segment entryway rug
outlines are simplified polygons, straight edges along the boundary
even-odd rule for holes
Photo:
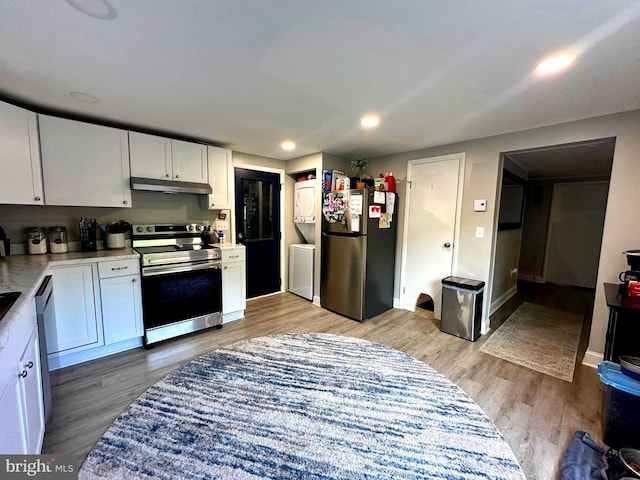
[[[481,347],[480,351],[555,377],[571,382],[573,378],[576,358],[583,318],[580,314],[535,304],[524,302],[489,338]]]
[[[399,351],[361,339],[325,334],[289,334],[251,339],[205,354],[162,379],[133,402],[113,423],[88,456],[79,473],[81,479],[159,478],[164,479],[443,479],[525,479],[522,471],[508,444],[479,406],[461,389],[427,365]]]

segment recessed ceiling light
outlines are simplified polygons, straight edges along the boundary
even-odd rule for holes
[[[281,148],[287,151],[291,151],[295,149],[296,148],[296,144],[293,142],[289,141],[285,141],[281,143]]]
[[[364,128],[374,128],[378,126],[380,122],[380,118],[378,116],[374,115],[366,115],[361,118],[361,126]]]
[[[70,92],[70,96],[75,99],[82,102],[94,104],[98,104],[103,103],[101,99],[93,95],[86,93],[73,91],[75,92]]]
[[[536,72],[544,74],[554,73],[564,69],[573,63],[575,59],[575,55],[569,54],[560,54],[548,58],[540,62],[536,67]]]

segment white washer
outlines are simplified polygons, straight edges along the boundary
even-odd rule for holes
[[[290,244],[289,265],[289,286],[288,291],[309,300],[313,300],[314,272],[314,263],[315,245],[309,244]]]

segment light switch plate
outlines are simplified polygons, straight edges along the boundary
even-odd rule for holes
[[[476,227],[475,237],[478,238],[484,238],[484,227]]]
[[[482,212],[486,211],[487,207],[487,203],[486,199],[475,199],[474,202],[474,211],[478,212]]]

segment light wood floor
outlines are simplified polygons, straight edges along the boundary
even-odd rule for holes
[[[206,352],[237,341],[258,336],[292,332],[325,332],[357,337],[384,344],[405,352],[427,363],[464,389],[484,410],[507,439],[523,468],[528,480],[557,478],[558,465],[575,430],[586,430],[601,444],[600,412],[601,408],[601,387],[595,370],[578,365],[572,384],[478,352],[487,335],[473,343],[440,332],[438,322],[428,316],[394,309],[364,323],[360,323],[329,312],[287,292],[249,301],[245,319],[226,324],[222,330],[212,330],[164,343],[151,350],[138,349],[54,372],[52,378],[55,416],[52,424],[48,425],[43,451],[47,453],[74,454],[84,457],[119,413],[148,387],[177,367]],[[527,296],[512,297],[492,318],[492,323],[500,324]],[[586,345],[583,338],[581,356]]]

